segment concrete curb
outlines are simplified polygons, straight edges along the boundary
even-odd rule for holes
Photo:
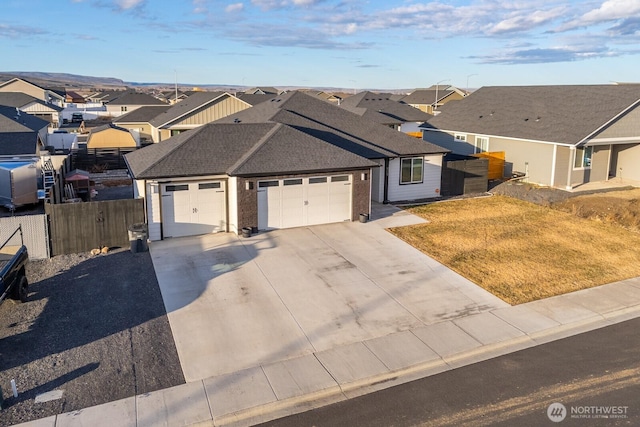
[[[303,412],[409,382],[533,347],[640,317],[640,304],[627,308],[611,311],[604,316],[600,315],[515,338],[493,344],[485,345],[472,350],[378,375],[368,378],[344,384],[317,392],[250,408],[214,418],[214,425],[235,427],[248,426]]]

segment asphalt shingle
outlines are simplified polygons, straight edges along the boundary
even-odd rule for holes
[[[640,101],[640,85],[574,85],[570,86],[521,86],[483,87],[465,98],[454,103],[448,103],[441,113],[428,121],[423,127],[428,128],[532,140],[576,144],[580,142],[627,109]]]

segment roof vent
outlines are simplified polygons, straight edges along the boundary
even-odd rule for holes
[[[525,118],[524,120],[526,123],[529,119],[530,118]]]
[[[235,123],[239,123],[242,121],[240,119],[236,118],[235,118],[233,122]]]
[[[539,115],[536,119],[536,123],[537,122],[541,120],[541,118]]]

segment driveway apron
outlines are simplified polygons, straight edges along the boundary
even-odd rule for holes
[[[424,222],[419,218],[391,207],[380,207],[368,223],[342,223],[260,233],[250,238],[241,238],[229,233],[215,234],[153,242],[151,253],[186,381],[193,381],[292,358],[423,326],[507,306],[504,302],[443,266],[386,231],[386,227]]]

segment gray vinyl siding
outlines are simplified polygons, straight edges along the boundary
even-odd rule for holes
[[[505,151],[505,176],[508,176],[515,171],[522,172],[528,172],[528,182],[544,185],[551,185],[551,176],[554,145],[523,141],[496,137],[489,137],[489,152]],[[475,140],[475,134],[472,139]]]
[[[640,143],[640,106],[638,106],[609,125],[592,138],[624,138],[637,136]]]
[[[469,155],[474,154],[475,150],[473,143],[475,140],[475,135],[467,134],[467,142],[462,142],[454,140],[454,134],[441,131],[423,131],[423,140],[427,141],[449,150],[454,154]],[[460,132],[462,134],[466,133]]]
[[[610,160],[609,162],[610,146],[596,146],[593,148],[592,163],[590,177],[590,182],[605,181],[608,179]]]
[[[640,168],[637,166],[640,165],[640,144],[626,144],[622,145],[613,145],[611,168],[611,174],[618,178],[632,180],[640,181]]]
[[[570,147],[566,146],[557,146],[556,150],[556,160],[554,181],[553,186],[560,188],[565,188],[567,185],[567,179],[569,171],[572,167],[571,162],[571,152]]]

